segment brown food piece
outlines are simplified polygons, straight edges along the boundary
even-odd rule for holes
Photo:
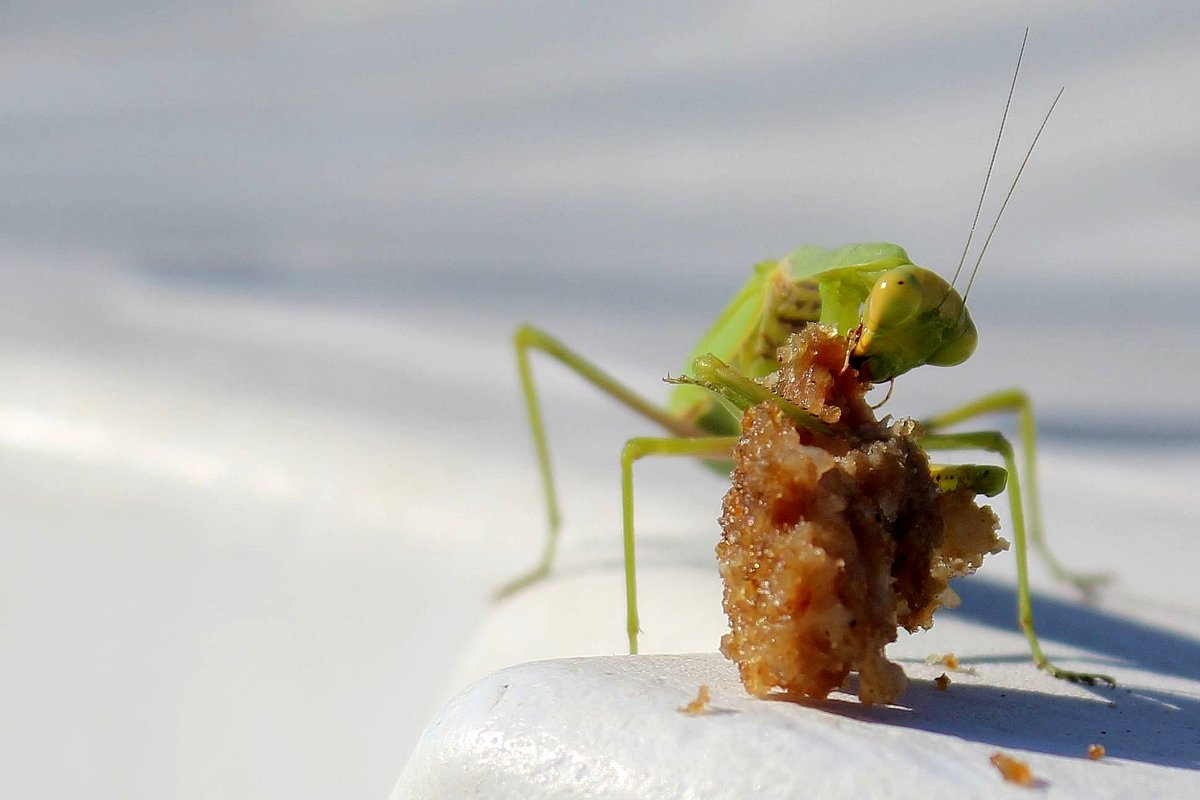
[[[1087,757],[1091,760],[1099,760],[1105,757],[1106,753],[1106,748],[1100,744],[1089,744],[1087,751]]]
[[[930,626],[935,609],[956,599],[946,584],[953,577],[975,571],[985,554],[1008,546],[996,536],[997,519],[988,508],[980,508],[966,488],[941,494],[931,476],[927,458],[914,437],[915,423],[906,420],[885,425],[878,422],[864,397],[868,387],[846,363],[847,342],[832,329],[810,324],[779,349],[781,368],[766,381],[774,391],[835,426],[830,436],[802,430],[775,404],[764,403],[745,412],[742,435],[733,453],[732,487],[725,496],[717,554],[725,585],[724,605],[732,630],[722,638],[721,652],[737,663],[744,686],[759,697],[776,689],[820,699],[844,684],[851,670],[859,671],[858,697],[864,704],[893,702],[907,684],[902,668],[884,658],[884,647],[896,638],[898,625],[911,631]]]
[[[998,769],[1005,781],[1028,787],[1034,785],[1035,781],[1032,770],[1026,762],[1019,760],[1001,752],[996,752],[988,759]]]
[[[937,689],[941,691],[946,691],[951,683],[951,679],[944,672],[934,679],[934,683]]]
[[[694,715],[700,714],[706,711],[711,700],[711,689],[705,684],[701,684],[698,690],[697,697],[677,709],[679,712]]]

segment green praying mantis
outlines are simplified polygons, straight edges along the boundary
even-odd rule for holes
[[[955,289],[975,232],[1007,118],[1025,46],[1023,41],[978,205],[958,267],[950,281],[912,262],[903,248],[889,243],[861,243],[830,250],[807,245],[781,259],[762,262],[692,351],[687,377],[669,380],[675,384],[666,407],[648,401],[542,330],[523,324],[514,334],[517,363],[544,493],[549,529],[543,554],[535,569],[502,587],[498,595],[508,595],[547,576],[555,559],[561,520],[544,425],[529,360],[530,351],[539,351],[557,360],[603,392],[662,427],[670,436],[630,438],[620,457],[629,651],[636,654],[639,629],[634,549],[633,464],[646,456],[697,457],[728,475],[730,453],[741,431],[741,411],[762,402],[775,402],[800,425],[818,430],[824,423],[755,382],[779,368],[774,353],[792,332],[811,322],[834,326],[851,344],[850,365],[873,384],[889,383],[922,365],[955,366],[974,352],[978,335],[965,302],[993,233],[1062,90],[1042,121],[983,244],[964,291]],[[1028,545],[1033,543],[1055,576],[1087,591],[1104,577],[1075,575],[1064,569],[1047,548],[1041,522],[1036,473],[1036,426],[1031,403],[1024,392],[1009,388],[922,420],[919,443],[928,451],[987,451],[999,457],[1005,466],[965,464],[932,468],[940,482],[966,485],[978,494],[996,495],[1007,487],[1017,566],[1018,619],[1036,665],[1057,678],[1089,684],[1116,684],[1108,675],[1064,670],[1047,660],[1035,631],[1028,575]],[[950,432],[946,429],[979,416],[999,412],[1017,414],[1024,461],[1019,470],[1013,445],[997,431]]]

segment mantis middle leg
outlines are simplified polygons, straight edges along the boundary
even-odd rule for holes
[[[621,453],[621,473],[624,555],[627,615],[627,629],[630,654],[636,654],[638,650],[637,638],[640,630],[637,603],[636,573],[634,539],[634,517],[632,468],[635,461],[649,455],[672,456],[718,459],[728,459],[738,437],[734,436],[679,438],[636,437],[628,440]]]
[[[692,425],[674,416],[668,411],[643,398],[547,333],[529,325],[522,325],[513,333],[519,375],[541,478],[548,521],[548,534],[544,551],[537,565],[529,572],[506,584],[498,590],[496,597],[504,597],[539,580],[548,574],[557,551],[561,519],[542,415],[529,361],[529,350],[538,350],[554,358],[614,399],[680,437],[694,437],[702,433]]]
[[[1025,504],[1030,540],[1056,579],[1073,585],[1087,595],[1112,578],[1106,574],[1077,574],[1065,568],[1049,549],[1044,533],[1036,467],[1036,425],[1031,402],[1026,394],[1018,389],[1005,389],[988,394],[973,401],[921,421],[927,431],[933,432],[972,418],[989,413],[1004,412],[1017,414],[1023,454],[1023,477],[1027,491]]]
[[[1059,668],[1045,657],[1035,631],[1028,576],[1027,540],[1020,482],[1017,471],[1015,455],[1011,444],[1002,434],[992,431],[944,434],[929,433],[922,438],[921,443],[926,450],[981,450],[998,454],[1002,457],[1008,472],[1008,489],[1018,576],[1018,622],[1028,641],[1035,664],[1058,678],[1091,685],[1103,682],[1115,686],[1116,680],[1105,674],[1076,672]]]

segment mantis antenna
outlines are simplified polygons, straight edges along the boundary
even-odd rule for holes
[[[966,299],[976,276],[985,253],[1004,211],[1029,160],[1039,138],[1066,87],[1061,87],[1045,115],[1005,196],[1004,200],[991,227],[972,270],[971,276],[963,295],[964,309]]]
[[[966,258],[980,216],[995,163],[1018,78],[1029,31],[1028,26],[1025,31],[1013,76],[1008,93],[1001,121],[986,173],[984,183],[959,263],[950,283],[951,287],[956,283]]]

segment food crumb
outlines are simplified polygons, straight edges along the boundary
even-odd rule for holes
[[[699,686],[697,697],[686,704],[678,708],[678,712],[695,715],[706,712],[711,699],[711,693],[710,689],[707,685],[703,684]]]
[[[1106,750],[1104,746],[1100,744],[1090,744],[1087,749],[1087,757],[1091,760],[1099,760],[1105,757],[1106,753]]]
[[[1034,785],[1034,777],[1031,769],[1027,763],[997,751],[990,758],[990,762],[998,769],[1005,781],[1027,787]]]
[[[964,667],[957,656],[953,653],[940,654],[934,653],[926,657],[926,663],[929,665],[941,665],[954,672],[971,675],[976,675],[976,670],[971,667]]]
[[[933,680],[938,690],[942,691],[946,691],[951,682],[950,678],[944,673],[943,673]]]

